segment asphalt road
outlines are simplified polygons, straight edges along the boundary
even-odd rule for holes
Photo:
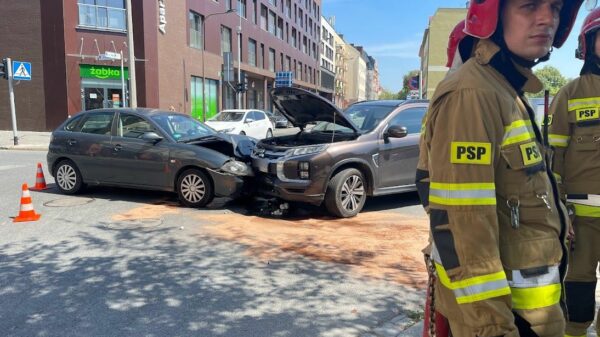
[[[248,217],[244,205],[219,198],[204,210],[179,207],[174,194],[111,188],[92,188],[78,197],[58,194],[46,169],[44,152],[0,151],[0,304],[0,331],[3,336],[419,336],[418,322],[422,311],[423,291],[385,277],[371,277],[372,269],[357,274],[350,263],[317,258],[291,250],[283,255],[279,246],[268,250],[273,255],[266,256],[250,243],[256,233],[240,231],[237,222]],[[38,222],[13,223],[12,218],[18,214],[22,182],[34,184],[37,161],[44,165],[45,177],[51,188],[42,192],[31,192],[35,210],[43,216]],[[364,212],[372,216],[380,212],[418,218],[424,216],[415,194],[370,199]],[[215,218],[224,216],[231,220],[215,224]],[[214,230],[228,231],[228,236],[216,235]],[[303,210],[308,218],[315,209]],[[278,226],[279,221],[271,219],[271,226]],[[302,227],[311,227],[310,219]],[[335,249],[324,245],[324,251]],[[318,222],[323,228],[328,223]]]

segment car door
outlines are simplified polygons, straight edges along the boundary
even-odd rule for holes
[[[381,133],[379,141],[379,163],[378,174],[379,188],[387,188],[414,184],[416,170],[419,154],[419,145],[420,131],[422,119],[426,111],[426,107],[408,107],[397,111],[391,116],[390,120]],[[407,128],[408,135],[402,138],[397,138],[385,137],[386,130],[392,126],[402,126]]]
[[[75,132],[69,132],[65,140],[65,151],[67,155],[78,167],[83,177],[84,182],[94,183],[106,181],[111,173],[110,166],[111,154],[110,150],[111,134],[115,112],[110,111],[102,111],[85,113]]]
[[[269,119],[263,111],[254,111],[255,120],[256,124],[257,132],[258,136],[255,138],[261,139],[265,138],[267,133],[268,129],[270,129],[270,123]]]
[[[111,143],[112,149],[112,168],[114,172],[113,183],[121,185],[128,185],[160,187],[165,187],[170,185],[168,182],[169,141],[164,139],[156,143],[142,139],[141,136],[147,132],[155,132],[160,136],[164,137],[158,129],[149,121],[140,115],[120,112],[116,119],[116,133]]]
[[[259,133],[257,129],[257,124],[256,117],[254,111],[248,111],[244,119],[244,124],[246,135],[251,136],[249,137],[260,138]]]

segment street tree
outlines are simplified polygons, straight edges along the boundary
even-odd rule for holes
[[[386,88],[383,88],[379,96],[379,99],[382,100],[393,100],[398,99],[398,94],[385,89]]]
[[[414,77],[419,75],[419,70],[413,70],[404,75],[403,80],[403,87],[398,93],[398,99],[406,99],[409,94],[411,90],[409,86],[410,80]]]
[[[535,70],[534,73],[541,81],[543,84],[545,89],[549,90],[551,96],[555,96],[558,91],[565,85],[567,84],[568,80],[562,75],[558,69],[552,66],[547,65],[542,68]],[[544,97],[544,92],[543,90],[539,92],[529,95],[529,97]]]

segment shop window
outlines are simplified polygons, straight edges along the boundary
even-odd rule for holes
[[[81,27],[104,30],[113,30],[126,31],[126,15],[125,0],[78,0],[79,18],[79,26]]]

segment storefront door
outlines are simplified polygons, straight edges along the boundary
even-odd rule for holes
[[[124,107],[123,103],[124,99],[121,84],[114,81],[106,80],[105,81],[99,80],[92,80],[82,79],[82,110],[86,111],[87,110],[102,108],[113,108]]]

